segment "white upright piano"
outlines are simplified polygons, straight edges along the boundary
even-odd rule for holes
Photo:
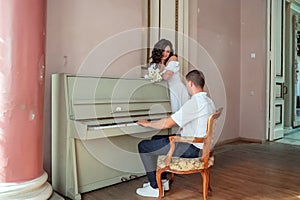
[[[142,140],[158,134],[169,134],[171,130],[158,131],[151,128],[142,127],[136,124],[137,120],[142,119],[155,120],[171,115],[171,109],[168,89],[165,82],[153,83],[145,79],[128,79],[82,76],[66,74],[54,74],[52,77],[52,185],[55,191],[72,199],[81,199],[81,193],[86,192],[121,182],[125,182],[134,178],[145,175],[145,172],[138,153],[137,144]]]

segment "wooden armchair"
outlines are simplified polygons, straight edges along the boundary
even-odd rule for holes
[[[156,174],[156,178],[159,190],[159,195],[158,200],[162,200],[163,190],[161,179],[161,174],[164,172],[170,172],[171,176],[170,183],[172,183],[174,178],[174,174],[182,174],[201,173],[202,178],[203,198],[205,200],[207,199],[208,191],[209,189],[211,192],[210,181],[210,169],[213,165],[214,161],[212,144],[215,128],[216,121],[221,114],[223,108],[220,108],[214,113],[209,117],[207,124],[206,136],[201,138],[197,137],[191,137],[171,136],[169,137],[170,143],[170,149],[167,155],[162,155],[158,157]],[[172,157],[175,147],[175,142],[199,143],[203,143],[202,157],[196,158],[188,158]]]

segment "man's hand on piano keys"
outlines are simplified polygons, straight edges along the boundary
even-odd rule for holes
[[[145,127],[148,127],[150,123],[148,120],[142,119],[143,120],[138,120],[137,123],[138,124]]]
[[[137,123],[138,124],[145,127],[150,127],[156,129],[163,129],[170,128],[175,125],[176,125],[175,121],[170,117],[166,117],[168,118],[163,118],[159,120],[150,121],[146,120],[138,120]]]

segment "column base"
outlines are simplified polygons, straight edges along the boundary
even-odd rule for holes
[[[43,175],[33,180],[21,183],[0,183],[0,199],[11,200],[21,200],[19,199],[26,200],[47,200],[52,194],[52,187],[47,181],[48,176],[46,172],[44,172]]]

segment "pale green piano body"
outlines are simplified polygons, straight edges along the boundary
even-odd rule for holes
[[[166,82],[153,83],[145,79],[126,79],[84,76],[80,76],[65,74],[52,74],[52,183],[53,189],[59,193],[72,199],[81,199],[81,193],[122,182],[141,176],[145,174],[137,149],[137,144],[142,140],[158,134],[170,134],[170,130],[166,130],[160,131],[149,128],[142,127],[134,123],[139,119],[145,119],[154,120],[171,115],[171,108],[168,88]]]

